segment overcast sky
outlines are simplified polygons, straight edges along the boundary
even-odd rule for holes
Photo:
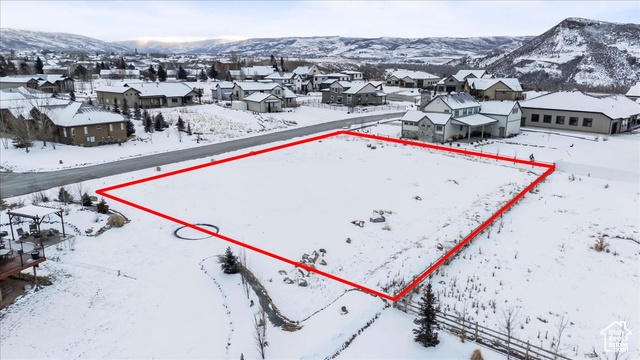
[[[624,23],[640,23],[640,1],[472,1],[468,2],[458,1],[357,1],[353,2],[333,1],[298,2],[294,1],[182,1],[178,2],[162,1],[46,1],[42,2],[1,0],[0,5],[0,24],[4,28],[73,33],[93,37],[104,41],[143,40],[190,41],[214,38],[239,39],[262,37],[314,36],[377,37],[457,37],[539,35],[567,17],[578,17]]]

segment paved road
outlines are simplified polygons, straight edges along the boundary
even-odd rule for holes
[[[173,163],[207,157],[236,150],[309,135],[321,132],[342,128],[348,123],[359,124],[402,116],[404,112],[395,112],[386,114],[370,115],[335,121],[277,132],[198,147],[134,158],[103,164],[49,172],[11,173],[0,173],[0,195],[4,198],[28,194],[37,191],[74,183]]]

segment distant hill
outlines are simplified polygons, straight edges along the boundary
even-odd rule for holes
[[[11,49],[18,51],[35,51],[40,50],[63,51],[76,51],[117,53],[132,51],[125,46],[115,43],[111,43],[80,35],[64,33],[44,32],[3,28],[0,31],[0,51],[8,51]]]
[[[477,64],[486,66],[489,70],[500,75],[518,77],[523,84],[559,84],[572,83],[593,86],[615,85],[628,87],[640,81],[640,24],[621,24],[577,18],[568,18],[523,46],[504,56],[497,53],[490,54],[485,58],[477,59]]]

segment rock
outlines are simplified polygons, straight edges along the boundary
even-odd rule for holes
[[[93,229],[89,228],[91,229],[86,229],[85,232],[86,234],[90,234],[93,233]]]
[[[384,216],[380,215],[379,217],[374,218],[370,218],[370,222],[377,223],[381,223],[386,221],[386,218]]]
[[[349,237],[348,239],[347,237],[346,242],[350,244],[351,243],[351,239]]]
[[[287,275],[287,272],[284,270],[280,270],[277,272],[281,275]]]
[[[344,315],[348,313],[348,311],[346,307],[347,306],[342,306],[341,309],[341,315]]]
[[[441,250],[439,251],[443,250],[443,245],[440,243],[438,243],[437,246],[437,250]]]
[[[326,250],[324,248],[320,248],[319,251],[320,253],[325,254],[326,254]]]
[[[419,196],[415,196],[414,199],[420,201],[423,199]]]
[[[287,284],[293,284],[294,282],[293,280],[287,277],[283,279],[283,282]]]
[[[326,266],[327,264],[327,263],[323,258],[320,262],[320,265]]]
[[[301,280],[298,284],[298,286],[303,287],[307,287],[308,285],[307,281],[305,280]]]

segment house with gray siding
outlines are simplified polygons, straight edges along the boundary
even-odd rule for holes
[[[354,82],[333,80],[327,89],[322,90],[322,102],[329,104],[339,104],[349,106],[372,105],[380,105],[386,103],[386,94],[376,86],[369,82]]]
[[[484,70],[460,70],[455,74],[447,77],[437,82],[436,87],[437,92],[445,92],[449,93],[454,92],[460,92],[464,91],[465,81],[468,78],[490,78],[491,76]]]
[[[640,114],[640,105],[624,95],[590,94],[578,91],[559,91],[537,97],[533,99],[520,102],[520,106],[522,110],[521,126],[605,134],[617,134],[637,125]]]
[[[433,88],[441,78],[435,75],[426,72],[406,70],[394,70],[385,80],[386,85],[410,88]]]

